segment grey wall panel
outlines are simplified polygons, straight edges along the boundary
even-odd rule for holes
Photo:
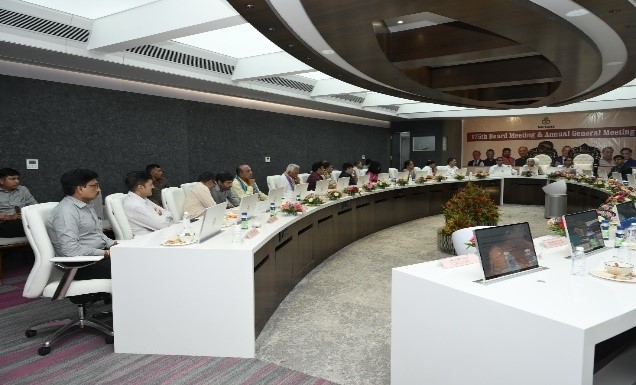
[[[280,174],[289,162],[299,163],[305,172],[314,160],[329,159],[339,168],[343,161],[351,161],[363,154],[388,164],[389,150],[389,129],[217,105],[6,76],[0,76],[0,167],[14,167],[22,173],[23,184],[29,187],[39,201],[59,200],[62,196],[59,178],[64,171],[78,167],[90,168],[98,172],[104,195],[125,190],[123,180],[128,171],[142,169],[147,163],[160,163],[172,185],[193,181],[201,171],[233,170],[238,162],[245,162],[251,165],[260,186],[266,189],[266,175]],[[37,158],[40,162],[40,170],[25,170],[26,158]],[[271,156],[271,163],[264,163],[264,156]]]

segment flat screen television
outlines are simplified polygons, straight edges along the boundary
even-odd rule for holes
[[[474,230],[475,235],[476,245],[479,252],[481,264],[484,274],[485,281],[494,279],[528,270],[534,269],[539,267],[530,229],[529,224],[525,222],[522,223],[479,229]]]

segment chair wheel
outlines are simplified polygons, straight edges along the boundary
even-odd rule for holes
[[[51,347],[49,347],[43,346],[38,349],[38,353],[40,356],[44,356],[49,354],[51,351]]]
[[[114,336],[108,335],[103,339],[105,339],[105,343],[108,344],[113,344],[114,342]]]
[[[38,331],[29,329],[25,331],[25,335],[28,339],[29,338],[33,337],[37,335],[37,332]]]

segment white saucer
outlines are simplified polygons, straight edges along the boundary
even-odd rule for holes
[[[186,242],[182,242],[179,240],[175,240],[174,239],[174,243],[169,241],[173,241],[172,239],[168,240],[167,240],[161,243],[161,245],[166,246],[182,246],[189,245],[195,243],[195,241],[194,239],[190,241]]]
[[[590,271],[590,274],[597,277],[604,279],[615,281],[623,282],[636,283],[636,276],[632,274],[622,277],[615,275],[611,274],[608,272],[604,270],[592,270],[594,271]]]

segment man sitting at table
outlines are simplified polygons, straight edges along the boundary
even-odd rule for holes
[[[533,177],[534,176],[539,175],[543,175],[543,172],[541,168],[536,165],[536,159],[534,158],[528,158],[525,165],[521,168],[521,173],[529,171],[532,172]]]
[[[627,179],[627,174],[632,174],[632,168],[628,166],[627,165],[622,155],[615,155],[614,158],[615,166],[613,166],[608,174],[608,177],[612,177],[613,172],[618,172],[622,174],[622,179],[625,180]]]
[[[118,242],[112,240],[105,236],[102,230],[101,221],[93,208],[89,203],[97,197],[100,191],[99,185],[97,181],[98,174],[92,170],[82,169],[76,169],[63,174],[61,182],[65,196],[53,210],[46,224],[46,228],[57,257],[98,256],[104,255],[104,259],[78,270],[73,280],[107,279],[111,278],[110,259],[110,248]]]
[[[433,160],[428,160],[425,167],[422,170],[427,172],[427,175],[433,176],[436,174],[437,170],[436,162]]]
[[[351,185],[356,185],[357,181],[353,175],[354,166],[350,163],[343,163],[342,167],[342,171],[339,176],[339,178],[345,178],[345,177],[349,178],[349,180],[348,184]]]
[[[503,164],[504,161],[502,156],[496,158],[496,165],[494,165],[489,168],[489,172],[490,176],[510,176],[518,174],[512,167],[508,165]]]
[[[324,169],[322,161],[313,163],[311,169],[312,171],[307,180],[308,186],[308,191],[314,191],[316,188],[316,182],[323,180]]]
[[[143,171],[135,171],[128,173],[125,182],[129,191],[127,196],[123,199],[123,207],[134,236],[141,236],[169,226],[172,222],[172,215],[170,211],[159,206],[148,199],[152,195],[153,185],[153,180],[151,176]]]
[[[8,238],[21,237],[25,235],[24,228],[22,223],[20,209],[29,205],[37,204],[37,202],[26,187],[20,185],[20,175],[17,170],[10,168],[2,168],[0,171],[0,237]]]
[[[236,169],[236,173],[237,175],[232,184],[232,190],[235,196],[237,196],[240,200],[244,197],[249,195],[258,194],[259,200],[263,201],[267,199],[267,195],[261,192],[257,185],[252,173],[250,165],[245,164],[240,164]]]
[[[572,158],[567,157],[563,157],[563,165],[560,165],[556,167],[561,171],[562,171],[576,175],[579,171],[573,164],[573,162]]]
[[[278,178],[276,178],[275,187],[278,188],[285,187],[285,195],[289,195],[294,196],[296,185],[300,183],[299,172],[300,174],[300,167],[296,164],[289,164],[287,167],[285,172]]]
[[[203,214],[207,208],[214,206],[216,203],[213,198],[211,192],[215,185],[215,175],[210,172],[204,172],[197,178],[197,183],[192,186],[186,197],[184,208],[184,212],[188,212],[191,218],[196,218]]]
[[[216,173],[216,184],[212,190],[212,196],[215,202],[220,203],[227,202],[227,208],[231,208],[239,206],[240,202],[239,198],[235,196],[231,188],[234,179],[234,175],[227,171]]]
[[[163,176],[163,171],[160,165],[156,164],[151,164],[146,166],[146,171],[152,178],[154,187],[152,193],[153,194],[147,198],[162,208],[162,197],[161,190],[170,186],[167,180]]]

